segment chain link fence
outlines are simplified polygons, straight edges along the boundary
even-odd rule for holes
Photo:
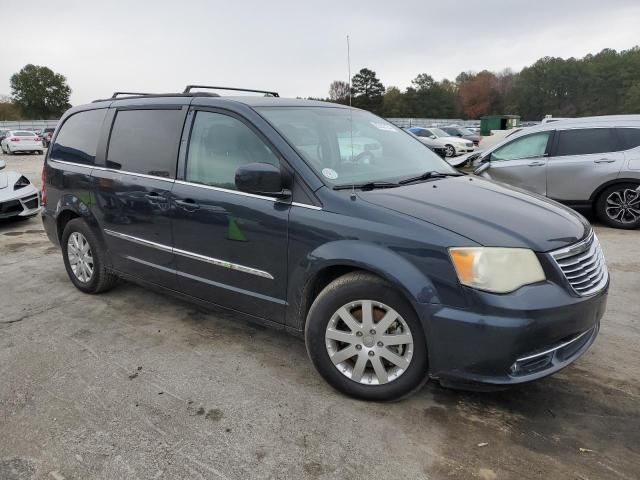
[[[476,120],[448,119],[415,118],[387,118],[388,121],[400,128],[421,127],[432,127],[454,125],[468,127],[479,127],[480,122]]]
[[[51,127],[55,128],[59,120],[21,120],[19,121],[0,121],[0,130],[15,130],[22,129],[37,130],[41,130],[45,128]]]

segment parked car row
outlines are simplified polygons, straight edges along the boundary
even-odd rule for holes
[[[473,141],[465,138],[461,138],[457,136],[453,136],[449,133],[439,128],[433,127],[411,127],[404,130],[416,136],[421,142],[430,147],[439,148],[444,148],[446,157],[452,157],[463,154],[473,152],[475,148]]]
[[[5,132],[0,144],[2,152],[10,155],[19,152],[25,152],[43,154],[43,142],[42,138],[32,131],[26,130],[10,130]]]

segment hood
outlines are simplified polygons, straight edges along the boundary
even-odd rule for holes
[[[588,222],[579,214],[549,199],[474,176],[462,176],[428,181],[399,187],[360,192],[359,197],[363,200],[428,222],[462,235],[483,246],[515,247],[528,248],[540,252],[544,252],[564,247],[579,241],[587,235],[591,228]]]

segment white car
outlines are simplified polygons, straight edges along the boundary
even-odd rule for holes
[[[435,147],[446,148],[446,157],[451,157],[473,152],[475,149],[473,142],[462,138],[452,136],[439,128],[431,127],[411,127],[406,130],[417,136],[419,140],[428,146]]]
[[[35,152],[41,154],[43,153],[43,146],[41,137],[32,131],[22,130],[12,130],[7,132],[6,136],[0,144],[3,153],[12,154],[18,152]]]
[[[41,205],[39,192],[27,178],[18,172],[10,171],[5,171],[5,162],[0,159],[0,219],[15,217],[29,217],[37,214],[40,210]]]

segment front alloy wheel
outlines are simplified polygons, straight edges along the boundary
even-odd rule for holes
[[[327,325],[325,337],[325,343],[328,355],[338,371],[351,380],[368,385],[382,385],[394,380],[402,375],[410,365],[413,354],[413,341],[411,331],[401,315],[384,303],[367,300],[359,300],[342,306],[334,314]]]
[[[411,304],[392,284],[368,272],[354,271],[338,278],[325,287],[314,300],[308,314],[305,329],[305,339],[308,353],[315,367],[325,380],[339,391],[357,398],[381,401],[396,400],[407,396],[419,389],[428,378],[427,344],[420,320]]]
[[[456,155],[456,151],[454,147],[451,145],[446,145],[446,154],[445,152],[446,157],[453,157]]]

